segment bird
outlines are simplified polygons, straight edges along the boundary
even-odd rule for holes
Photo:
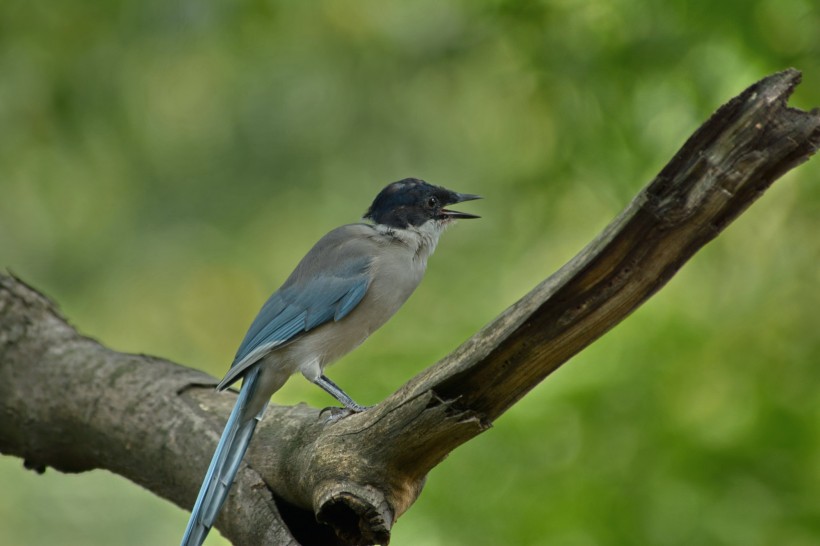
[[[312,247],[281,286],[264,304],[240,344],[230,369],[215,389],[222,391],[241,379],[242,386],[206,473],[180,546],[198,546],[202,544],[224,503],[255,430],[272,396],[297,371],[334,397],[344,408],[345,415],[366,411],[323,373],[325,368],[355,348],[380,327],[403,305],[419,284],[443,231],[457,219],[474,219],[480,216],[444,208],[452,205],[481,198],[477,195],[460,193],[412,177],[387,184],[377,195],[363,217],[364,222],[344,225],[329,232]]]

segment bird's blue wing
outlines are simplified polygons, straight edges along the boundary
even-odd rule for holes
[[[271,351],[294,340],[304,333],[332,320],[341,320],[355,308],[367,292],[370,280],[369,270],[370,260],[367,256],[355,258],[339,256],[329,262],[331,267],[320,270],[313,265],[310,259],[314,249],[303,261],[288,281],[268,299],[251,325],[237,352],[230,370],[217,388],[224,389],[238,379],[249,367]]]

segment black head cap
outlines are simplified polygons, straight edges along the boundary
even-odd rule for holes
[[[411,226],[420,226],[428,221],[433,220],[445,222],[454,219],[461,218],[466,219],[479,217],[475,215],[444,209],[448,205],[481,198],[477,195],[457,193],[439,186],[432,185],[420,179],[407,178],[388,185],[379,193],[363,217],[369,219],[374,222],[396,228],[407,228]]]

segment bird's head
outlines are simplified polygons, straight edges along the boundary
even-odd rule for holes
[[[471,219],[480,217],[472,214],[450,210],[445,207],[461,202],[480,199],[478,195],[458,193],[439,186],[432,185],[420,179],[408,178],[387,185],[376,197],[363,217],[377,223],[393,228],[405,229],[420,228],[429,222],[434,222],[437,226],[441,227],[456,219]]]

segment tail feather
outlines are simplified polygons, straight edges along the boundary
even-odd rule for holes
[[[257,424],[264,411],[266,403],[258,414],[250,416],[246,415],[249,402],[257,390],[260,371],[258,366],[249,371],[245,377],[236,403],[229,418],[212,459],[199,493],[180,546],[199,546],[203,543],[219,512],[227,496],[252,437]]]

